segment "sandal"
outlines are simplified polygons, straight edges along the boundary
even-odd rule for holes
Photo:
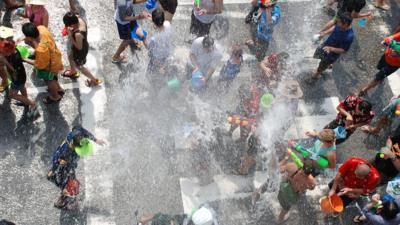
[[[92,79],[88,79],[85,81],[85,85],[88,87],[92,87],[100,85],[103,81],[99,79],[95,79],[91,80]]]
[[[363,215],[358,215],[354,217],[353,220],[354,223],[361,223],[365,222],[367,218]]]
[[[51,99],[50,96],[47,96],[44,100],[43,98],[43,103],[46,104],[50,104],[57,103],[61,101],[62,97],[59,98],[61,99],[55,100]]]
[[[81,74],[77,71],[74,73],[73,74],[71,69],[68,69],[64,71],[61,75],[63,77],[65,77],[73,79],[78,78],[80,75]]]
[[[126,56],[121,56],[120,58],[116,59],[112,58],[112,63],[116,64],[127,63],[127,59]]]

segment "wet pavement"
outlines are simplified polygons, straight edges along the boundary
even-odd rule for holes
[[[153,90],[146,81],[147,50],[136,51],[127,64],[119,66],[112,64],[110,59],[118,45],[116,26],[112,18],[114,12],[113,5],[102,0],[97,3],[80,1],[86,12],[92,49],[87,63],[104,79],[104,87],[92,90],[83,87],[83,78],[73,85],[59,105],[50,106],[40,105],[42,117],[34,122],[22,118],[22,109],[0,95],[0,134],[2,138],[0,150],[0,216],[24,225],[37,224],[133,224],[134,212],[137,208],[140,215],[152,212],[180,213],[187,210],[191,202],[212,199],[210,203],[218,211],[221,225],[273,224],[279,209],[275,193],[267,194],[255,207],[251,206],[249,194],[264,179],[250,176],[239,178],[232,174],[242,149],[225,136],[227,111],[234,111],[237,100],[237,88],[240,83],[249,82],[251,74],[257,72],[254,59],[245,47],[245,65],[230,90],[225,92],[216,86],[216,78],[205,93],[189,92],[187,81],[180,92],[172,93],[165,89]],[[316,46],[311,44],[311,36],[330,18],[321,10],[322,4],[309,1],[287,1],[282,4],[282,17],[275,29],[269,52],[289,51],[292,68],[285,76],[300,80],[305,105],[315,104],[314,108],[302,117],[329,116],[322,103],[330,96],[341,100],[353,89],[358,89],[370,80],[376,71],[375,66],[383,51],[383,47],[378,44],[396,24],[399,18],[398,1],[392,1],[392,12],[386,13],[374,10],[376,18],[366,29],[354,25],[357,37],[350,50],[334,67],[332,72],[312,86],[302,81],[318,64],[310,58]],[[45,175],[49,167],[52,153],[73,125],[80,123],[108,141],[108,146],[98,149],[94,156],[80,160],[78,175],[82,184],[79,211],[59,211],[52,206],[59,192],[54,185],[46,180]],[[317,202],[325,190],[326,177],[315,191],[309,193],[293,211],[287,224],[350,224],[352,212],[327,221],[319,211]],[[217,37],[227,53],[231,43],[243,43],[249,38],[248,29],[243,20],[249,7],[246,3],[226,4],[221,21],[229,20],[229,30],[212,28],[211,33]],[[186,41],[190,39],[189,30],[191,5],[181,5],[173,22],[175,51],[171,62],[176,68],[178,76],[182,77],[190,46]],[[347,141],[338,147],[338,160],[342,163],[348,156],[372,157],[375,149],[382,144],[384,137],[368,136],[358,131]],[[257,171],[268,174],[274,180],[278,180],[275,171],[278,152],[273,146],[275,139],[280,139],[282,134],[271,135],[263,134],[266,149],[259,151]],[[65,41],[60,37],[61,17],[67,6],[65,2],[51,1],[49,8],[52,30],[61,49],[65,50]],[[378,113],[393,95],[387,81],[371,91],[368,97]],[[279,121],[298,116],[278,112],[267,119],[271,124],[263,123],[267,130],[282,129]],[[188,186],[199,190],[193,196],[186,194],[182,187],[185,180],[194,182],[197,186]],[[28,92],[44,84],[33,78]],[[201,142],[194,147],[188,149],[191,135]],[[233,188],[232,183],[237,179],[246,185]],[[46,93],[30,95],[40,101]],[[151,32],[151,21],[146,21],[144,28]],[[61,79],[62,84],[72,83],[66,79]],[[316,127],[317,121],[312,121],[310,127]],[[212,190],[205,193],[200,190]],[[349,210],[354,213],[354,207]]]

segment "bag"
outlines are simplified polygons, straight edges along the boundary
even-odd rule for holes
[[[262,12],[258,22],[256,26],[256,37],[261,40],[265,41],[269,41],[272,37],[273,27],[277,22],[280,16],[280,7],[275,5],[271,13],[272,14],[271,19],[272,17],[272,23],[273,24],[269,25],[267,20],[267,16],[266,12]]]

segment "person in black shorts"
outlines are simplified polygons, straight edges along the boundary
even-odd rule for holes
[[[70,69],[65,71],[62,75],[65,77],[76,78],[80,76],[77,70],[80,70],[85,76],[89,78],[86,82],[86,85],[90,87],[99,85],[102,81],[94,76],[88,69],[84,66],[86,62],[86,58],[88,54],[89,48],[87,37],[87,27],[85,21],[72,12],[69,12],[64,15],[63,20],[64,24],[69,30],[69,35],[71,39],[72,43],[71,48],[71,52],[68,56],[69,61],[70,65]]]
[[[164,12],[165,17],[165,21],[166,20],[170,22],[171,22],[174,15],[176,11],[176,9],[178,5],[178,1],[176,0],[159,0],[160,6]]]
[[[11,81],[12,82],[10,86],[9,93],[9,97],[18,101],[29,107],[27,115],[31,117],[35,117],[38,115],[38,111],[37,104],[33,101],[28,98],[27,90],[25,86],[26,80],[26,72],[23,64],[23,60],[20,53],[16,48],[15,43],[12,36],[5,39],[0,38],[1,42],[1,46],[0,50],[1,54],[4,58],[6,60],[5,64]]]

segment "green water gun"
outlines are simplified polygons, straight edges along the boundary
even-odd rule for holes
[[[300,158],[293,152],[292,151],[289,147],[287,150],[287,151],[290,157],[299,169],[303,168],[304,164]]]
[[[305,148],[299,144],[295,144],[293,148],[295,150],[300,153],[303,157],[303,158],[307,158],[312,160],[316,162],[317,165],[321,168],[327,168],[329,164],[329,162],[326,158],[319,155]]]
[[[398,42],[395,40],[391,40],[391,41],[388,47],[397,52],[400,53],[400,42]]]
[[[195,0],[195,3],[196,7],[200,7],[200,1],[202,0]]]

